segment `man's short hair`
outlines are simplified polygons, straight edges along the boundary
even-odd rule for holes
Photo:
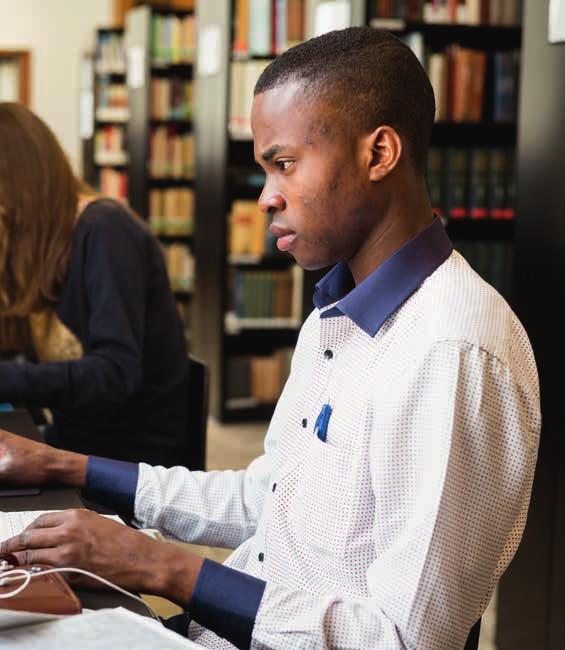
[[[288,82],[297,82],[304,85],[305,92],[311,97],[317,97],[342,111],[348,122],[360,133],[369,133],[382,124],[395,128],[405,143],[416,170],[424,173],[431,131],[435,114],[435,102],[433,90],[425,71],[417,58],[407,45],[389,33],[367,27],[353,27],[320,35],[288,50],[278,57],[264,70],[255,87],[254,94],[259,94]]]

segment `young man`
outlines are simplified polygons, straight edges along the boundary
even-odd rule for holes
[[[53,480],[85,488],[90,497],[132,511],[138,525],[160,528],[169,537],[236,549],[224,566],[200,559],[181,547],[157,542],[84,510],[41,517],[25,533],[3,544],[3,550],[19,553],[26,560],[87,568],[133,590],[164,595],[187,607],[198,625],[191,624],[190,636],[206,647],[275,648],[430,649],[462,647],[519,543],[526,517],[537,450],[540,423],[537,372],[527,337],[508,305],[453,251],[440,220],[433,217],[423,175],[435,107],[431,85],[414,55],[397,38],[371,29],[353,28],[315,38],[283,54],[266,69],[256,86],[252,117],[256,159],[266,170],[266,182],[259,203],[270,215],[279,246],[307,270],[336,265],[317,286],[314,310],[302,328],[288,381],[267,432],[265,452],[244,471],[200,473],[126,464],[62,452],[3,433],[0,443],[0,480],[28,483]]]

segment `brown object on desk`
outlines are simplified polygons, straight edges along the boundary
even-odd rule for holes
[[[52,573],[45,575],[40,574],[32,577],[27,587],[11,598],[0,598],[0,609],[4,609],[62,615],[80,614],[82,610],[81,604],[76,595],[61,574]],[[27,565],[18,565],[15,556],[8,554],[0,555],[0,559],[5,559],[15,568],[19,569],[30,570],[34,567],[38,567],[44,570],[52,568],[48,565],[39,564]],[[0,587],[0,595],[8,593],[22,584],[24,577],[19,581],[15,581]],[[0,571],[0,580],[2,577],[2,571]]]

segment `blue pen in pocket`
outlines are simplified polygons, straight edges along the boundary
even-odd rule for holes
[[[328,404],[324,404],[316,420],[314,428],[314,432],[317,436],[322,442],[326,442],[327,432],[329,422],[332,412],[332,407]]]

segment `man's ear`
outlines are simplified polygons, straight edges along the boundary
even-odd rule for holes
[[[397,131],[393,128],[386,125],[380,126],[367,136],[365,142],[368,152],[369,166],[368,168],[370,180],[376,182],[381,180],[389,174],[398,164],[403,151],[403,147],[401,139]]]

